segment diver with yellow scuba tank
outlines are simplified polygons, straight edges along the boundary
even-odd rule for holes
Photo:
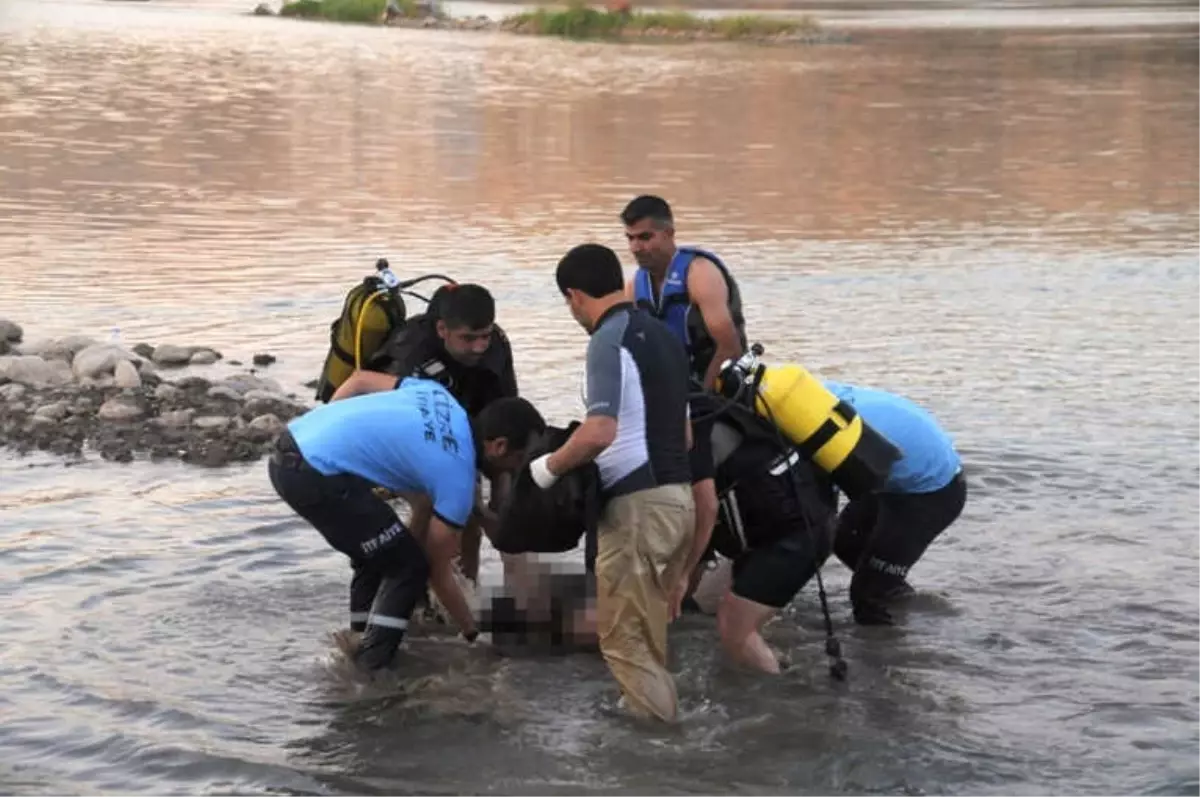
[[[889,605],[913,592],[906,579],[909,571],[935,539],[959,517],[966,503],[966,483],[953,441],[929,413],[906,398],[884,391],[818,379],[799,365],[766,366],[759,361],[764,349],[757,343],[741,359],[725,363],[717,380],[719,392],[731,401],[749,407],[768,420],[847,495],[849,502],[839,517],[834,539],[834,554],[853,571],[850,594],[856,621],[861,624],[891,624]]]
[[[442,274],[431,274],[399,281],[384,258],[376,263],[377,274],[369,276],[347,294],[341,315],[332,323],[330,348],[316,394],[319,401],[328,402],[396,388],[405,376],[434,380],[447,389],[472,418],[499,398],[515,398],[518,392],[511,348],[507,336],[495,321],[494,298],[484,286],[458,283]],[[485,512],[482,506],[462,534],[460,566],[464,576],[476,582],[482,533],[479,522],[494,511],[508,487],[507,477],[492,481],[491,501]],[[432,505],[423,495],[402,494],[412,509],[411,527],[418,536],[428,523]],[[428,299],[410,290],[413,286],[433,278],[446,282]],[[426,312],[409,317],[402,296],[416,297],[427,303]]]

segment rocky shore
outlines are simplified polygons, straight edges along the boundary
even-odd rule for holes
[[[109,461],[128,462],[136,458],[171,459],[212,467],[264,457],[283,425],[309,408],[274,380],[257,374],[253,368],[218,379],[191,375],[170,379],[172,368],[211,365],[224,358],[210,347],[139,344],[128,350],[119,345],[76,336],[30,344],[23,343],[23,330],[14,322],[0,319],[0,446],[19,453],[39,450],[79,460],[92,452]],[[254,356],[256,365],[267,365],[275,359],[267,353]]]

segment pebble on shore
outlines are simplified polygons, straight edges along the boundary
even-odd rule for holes
[[[22,345],[23,330],[15,323],[0,318],[0,445],[21,453],[39,450],[80,458],[88,448],[107,460],[127,462],[142,454],[153,460],[172,459],[209,466],[256,460],[264,456],[285,424],[308,409],[274,380],[240,372],[215,381],[193,376],[167,381],[160,374],[172,368],[216,363],[223,355],[208,347],[139,344],[130,350],[79,335]]]

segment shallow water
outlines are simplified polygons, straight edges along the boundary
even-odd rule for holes
[[[897,389],[927,404],[956,436],[973,486],[967,512],[912,574],[926,596],[900,629],[851,627],[844,568],[832,563],[826,576],[852,679],[842,687],[827,678],[814,589],[769,634],[797,663],[773,683],[727,671],[712,652],[712,622],[689,617],[674,634],[686,719],[678,730],[647,731],[610,716],[613,689],[597,659],[498,660],[435,638],[413,640],[411,680],[360,691],[337,668],[328,634],[342,624],[347,567],[273,498],[262,464],[211,471],[170,464],[77,464],[0,455],[4,613],[0,617],[0,791],[23,793],[879,792],[886,793],[1198,793],[1197,390],[1197,40],[1196,29],[857,33],[853,44],[797,49],[617,46],[299,23],[241,16],[237,3],[9,2],[0,7],[0,312],[23,323],[29,339],[72,333],[215,346],[234,359],[269,350],[281,358],[270,374],[295,389],[316,374],[343,293],[382,254],[410,274],[437,270],[491,285],[516,352],[522,389],[557,422],[575,415],[584,338],[555,297],[551,273],[558,255],[582,239],[622,246],[616,213],[636,192],[661,191],[676,205],[682,238],[710,245],[733,262],[750,310],[751,333],[774,355],[844,379]]]

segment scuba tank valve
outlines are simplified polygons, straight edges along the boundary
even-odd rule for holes
[[[394,291],[401,287],[401,282],[390,269],[390,264],[386,258],[379,258],[376,263],[376,268],[379,275],[379,278],[388,289]]]

